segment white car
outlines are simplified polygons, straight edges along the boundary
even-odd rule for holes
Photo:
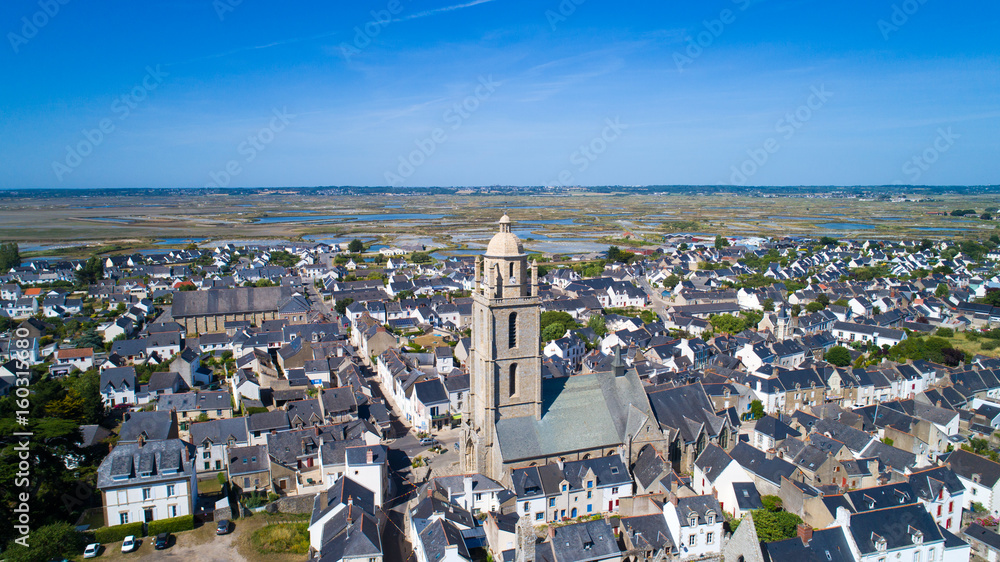
[[[101,547],[100,543],[93,543],[86,546],[84,553],[84,558],[93,558],[97,557]]]
[[[137,544],[134,536],[130,535],[124,539],[121,549],[122,553],[127,553],[133,551],[137,546]]]

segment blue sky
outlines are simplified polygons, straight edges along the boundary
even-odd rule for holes
[[[0,7],[0,27],[6,36],[0,51],[0,188],[382,185],[595,185],[712,184],[767,185],[1000,184],[1000,60],[996,35],[1000,14],[997,2],[741,0],[617,3],[594,0],[399,0],[277,3],[230,0],[181,0],[134,3],[70,0],[6,0]]]

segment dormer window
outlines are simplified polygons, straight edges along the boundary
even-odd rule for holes
[[[706,522],[709,526],[710,525],[714,524],[715,518],[715,514],[712,512],[708,512],[706,515]]]
[[[872,531],[871,539],[877,551],[881,552],[885,552],[887,548],[887,543],[885,539],[880,535]]]
[[[908,531],[911,537],[912,543],[916,545],[922,544],[923,538],[923,534],[920,530],[913,527],[914,526],[909,526]]]

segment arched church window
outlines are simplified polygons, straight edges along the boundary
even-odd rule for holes
[[[509,323],[508,327],[509,329],[509,340],[508,344],[509,348],[514,348],[517,344],[517,312],[512,312],[509,317]]]
[[[509,396],[513,396],[516,392],[516,385],[517,365],[516,363],[509,365]]]

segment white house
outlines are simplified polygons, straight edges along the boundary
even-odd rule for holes
[[[105,524],[111,526],[141,521],[148,522],[193,514],[197,496],[197,484],[193,458],[190,453],[191,446],[178,439],[169,439],[159,441],[127,443],[118,444],[102,462],[98,470],[97,486],[103,496]]]
[[[721,555],[723,524],[723,514],[718,501],[711,494],[681,498],[673,497],[671,501],[664,504],[663,511],[667,524],[681,560],[689,560]]]
[[[727,510],[736,517],[741,517],[743,513],[740,507],[733,484],[738,483],[752,483],[753,479],[725,450],[711,443],[698,457],[695,462],[691,485],[696,494],[710,496],[716,493],[721,510]]]
[[[134,367],[119,367],[101,370],[100,389],[106,408],[124,404],[135,405],[137,401],[138,380]]]
[[[1000,465],[985,458],[960,449],[940,458],[952,469],[966,490],[962,508],[969,509],[972,503],[982,504],[991,514],[996,515],[1000,514]]]

